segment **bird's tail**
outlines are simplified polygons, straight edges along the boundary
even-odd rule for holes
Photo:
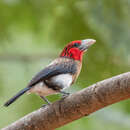
[[[11,104],[21,96],[31,88],[29,87],[27,87],[25,88],[20,91],[14,96],[5,103],[4,106],[7,107]]]

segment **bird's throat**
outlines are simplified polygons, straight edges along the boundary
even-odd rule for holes
[[[80,61],[82,61],[83,53],[83,52],[78,49],[77,49],[72,48],[68,50],[67,49],[62,52],[60,56],[60,57],[64,57],[69,58]]]

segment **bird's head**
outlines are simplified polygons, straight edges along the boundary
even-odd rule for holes
[[[60,57],[64,57],[69,58],[76,60],[82,61],[82,57],[84,52],[88,50],[88,48],[96,42],[96,40],[92,39],[86,39],[84,40],[78,40],[70,42],[64,49],[61,54]]]

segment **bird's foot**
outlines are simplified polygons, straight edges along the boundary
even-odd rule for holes
[[[44,104],[40,107],[42,108],[46,108],[44,107],[48,106],[48,104]]]
[[[43,104],[42,107],[43,108],[47,106],[51,105],[51,103],[48,99],[43,96],[39,96],[48,104]]]
[[[71,94],[63,91],[60,91],[60,92],[62,95],[62,99],[63,99],[69,96]]]
[[[51,103],[47,104],[44,104],[40,107],[43,108],[44,108],[50,105]]]

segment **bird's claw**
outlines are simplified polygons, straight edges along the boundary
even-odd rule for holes
[[[61,91],[60,93],[62,94],[62,99],[63,99],[69,96],[71,94],[66,92]]]
[[[42,108],[46,108],[44,107],[48,106],[48,104],[44,104],[40,107]]]
[[[44,108],[52,104],[50,103],[46,104],[44,104],[40,107],[43,108]]]

